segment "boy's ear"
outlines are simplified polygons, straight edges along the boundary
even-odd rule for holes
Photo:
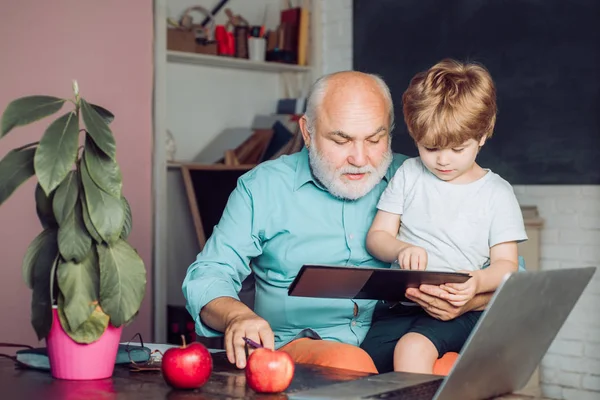
[[[479,143],[479,147],[481,147],[485,144],[487,137],[488,136],[484,136],[480,139]]]

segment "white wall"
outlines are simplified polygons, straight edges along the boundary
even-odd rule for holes
[[[167,66],[167,127],[173,134],[177,146],[176,159],[182,161],[190,160],[214,138],[226,128],[241,127],[250,127],[255,114],[270,114],[275,112],[277,99],[280,93],[280,78],[278,74],[258,71],[251,71],[194,65],[177,64],[169,62]],[[279,20],[280,0],[232,0],[217,14],[216,22],[223,25],[225,18],[224,8],[230,8],[234,14],[240,14],[252,25],[262,25],[266,5],[268,7],[266,29],[274,28]],[[188,6],[201,5],[209,10],[218,2],[211,0],[169,0],[167,4],[169,16],[177,21],[185,10]],[[203,14],[193,11],[194,23],[200,23],[204,18]]]
[[[532,186],[515,186],[520,205],[535,205],[545,222],[542,232],[541,259],[541,270],[593,265],[600,265],[600,186]],[[600,400],[600,272],[596,274],[542,362],[541,374],[542,386],[545,396],[559,399]],[[323,2],[322,27],[324,40],[322,62],[324,73],[352,69],[352,0],[328,0]]]
[[[352,52],[352,0],[321,0],[321,32],[323,40],[322,47],[322,74],[332,73],[338,71],[351,70],[353,61]]]
[[[276,100],[279,94],[279,78],[278,74],[256,71],[247,71],[195,65],[186,65],[167,63],[167,127],[173,134],[176,144],[176,159],[180,161],[190,161],[215,137],[226,128],[243,127],[249,128],[256,114],[273,114],[276,109]]]
[[[521,204],[536,205],[541,217],[545,220],[541,241],[541,270],[560,269],[600,264],[600,186],[519,185],[514,187]],[[600,399],[600,273],[596,273],[591,282],[546,355],[542,363],[541,374],[544,394],[549,397],[561,399]]]

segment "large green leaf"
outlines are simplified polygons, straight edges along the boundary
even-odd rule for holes
[[[39,340],[47,337],[52,323],[52,292],[53,280],[52,276],[54,273],[58,256],[58,249],[56,240],[47,239],[42,245],[32,269],[32,286],[31,321]]]
[[[35,191],[36,211],[41,224],[45,228],[53,227],[57,227],[58,224],[55,218],[52,207],[52,202],[54,197],[55,191],[51,192],[50,196],[48,197],[38,182]]]
[[[129,204],[127,200],[124,196],[121,197],[124,207],[125,214],[125,218],[122,231],[120,237],[125,240],[128,238],[132,228],[132,212]]]
[[[34,147],[21,150],[10,150],[0,162],[0,205],[24,182],[34,175],[34,157],[36,150]]]
[[[113,135],[108,125],[101,115],[83,99],[81,99],[81,112],[88,132],[97,146],[111,159],[115,159],[116,145]]]
[[[71,330],[76,331],[80,326],[84,322],[88,319],[98,304],[99,290],[99,272],[98,259],[93,248],[88,255],[81,263],[65,262],[59,264],[57,270],[58,285],[61,293],[64,299],[63,311],[67,319]]]
[[[114,119],[114,115],[111,112],[104,108],[98,105],[93,104],[89,104],[102,118],[106,123],[106,124],[110,124]]]
[[[80,262],[87,257],[91,247],[91,238],[86,229],[84,223],[82,213],[81,203],[78,200],[74,207],[60,226],[58,232],[58,244],[60,253],[66,261],[71,261]]]
[[[116,198],[100,189],[93,181],[90,177],[85,163],[80,163],[80,170],[81,178],[85,194],[86,204],[90,219],[93,225],[102,239],[108,243],[114,243],[119,237],[123,227],[125,216],[123,205],[120,198]]]
[[[22,263],[22,272],[23,278],[28,287],[31,289],[33,288],[33,278],[32,274],[36,263],[41,252],[45,248],[52,245],[52,243],[56,244],[57,237],[57,233],[56,229],[45,229],[29,244]],[[45,252],[43,257],[49,257]]]
[[[64,299],[59,295],[58,302],[58,313],[60,322],[63,328],[70,337],[76,342],[86,344],[92,343],[99,339],[105,331],[109,323],[109,317],[98,307],[97,306],[87,320],[81,324],[77,330],[72,330],[66,317],[64,311]]]
[[[2,116],[0,138],[4,136],[15,127],[29,124],[55,113],[61,108],[66,100],[50,96],[27,96],[12,101],[7,107]]]
[[[113,196],[117,198],[121,197],[122,177],[120,169],[116,161],[112,159],[99,150],[91,138],[87,134],[83,156],[88,171],[91,178],[98,187]]]
[[[100,270],[100,304],[102,308],[110,317],[112,324],[117,327],[131,320],[139,309],[145,293],[146,279],[146,271],[142,260],[134,249],[126,241],[120,240],[112,245],[98,245],[98,250]]]
[[[54,190],[65,178],[72,168],[77,156],[79,125],[78,117],[75,113],[71,112],[59,118],[50,125],[45,132],[42,138],[35,154],[34,161],[35,170],[39,183],[47,194]]]
[[[103,241],[90,219],[89,212],[87,208],[87,204],[85,199],[85,195],[82,190],[80,195],[82,210],[82,214],[85,227],[89,234],[93,239],[96,243],[100,243]]]
[[[62,225],[64,221],[73,210],[79,196],[79,182],[77,170],[70,170],[65,178],[59,185],[55,192],[52,204],[53,213],[59,225]]]

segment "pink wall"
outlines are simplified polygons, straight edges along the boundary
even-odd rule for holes
[[[18,97],[33,94],[44,94],[62,97],[71,97],[71,80],[77,78],[82,97],[106,107],[116,115],[112,127],[117,141],[117,157],[122,169],[125,194],[132,206],[134,227],[129,241],[145,261],[148,272],[148,284],[145,299],[137,319],[124,331],[123,340],[127,340],[136,332],[141,332],[146,341],[151,339],[152,325],[151,257],[152,241],[152,204],[151,185],[153,54],[153,2],[149,0],[111,0],[97,1],[63,0],[44,1],[34,0],[0,1],[0,114],[9,102]],[[29,242],[41,231],[35,212],[33,196],[35,182],[34,178],[19,188],[0,208],[0,341],[38,345],[37,339],[30,323],[30,291],[23,282],[21,276],[21,262]],[[17,129],[0,141],[0,158],[13,147],[40,139],[44,125],[39,124]]]

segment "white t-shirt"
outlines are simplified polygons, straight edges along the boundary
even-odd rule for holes
[[[399,240],[424,248],[428,255],[427,270],[442,271],[477,270],[489,262],[490,248],[497,244],[510,241],[521,242],[527,240],[521,209],[510,184],[498,175],[489,170],[483,177],[469,184],[454,184],[445,182],[434,175],[422,164],[421,159],[417,157],[405,161],[397,171],[380,198],[377,208],[387,212],[401,215],[401,224],[398,236]]]

